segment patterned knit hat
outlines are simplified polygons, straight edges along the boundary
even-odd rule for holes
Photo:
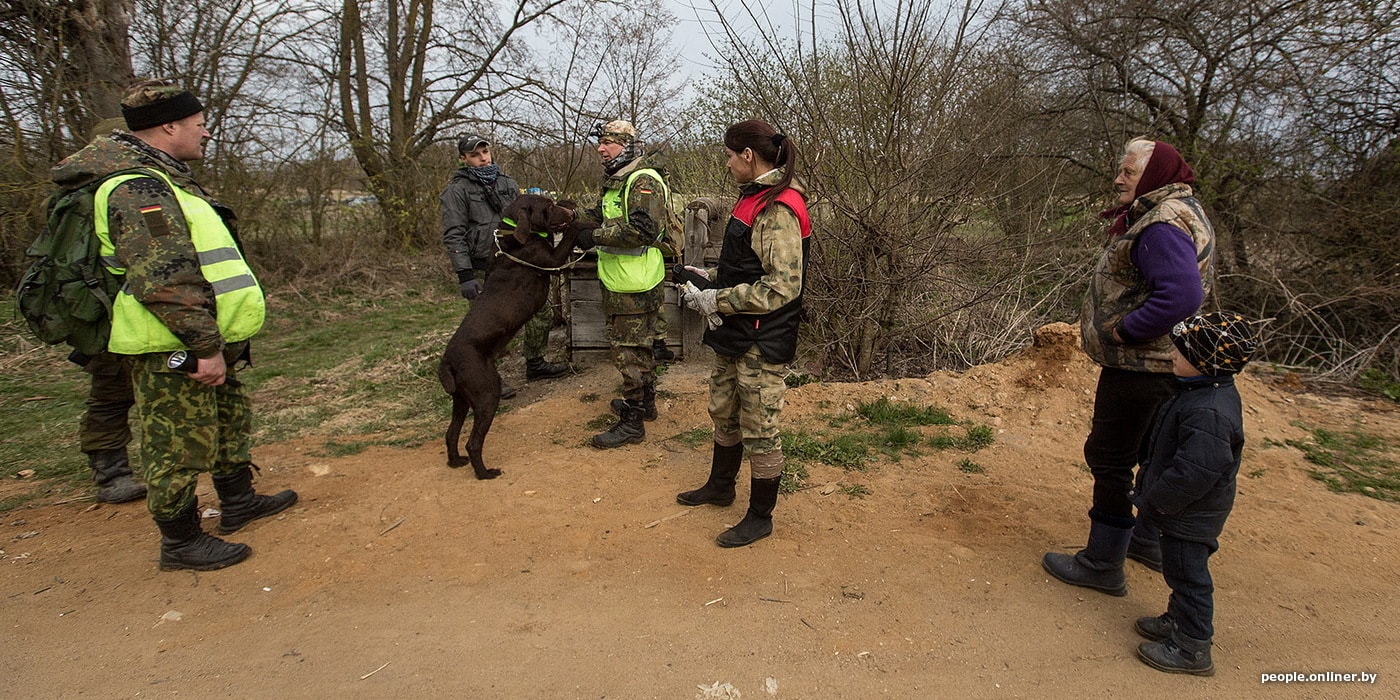
[[[1212,377],[1239,373],[1250,359],[1257,347],[1252,330],[1242,315],[1230,312],[1210,312],[1197,315],[1177,324],[1171,331],[1172,342],[1190,364],[1204,374]]]

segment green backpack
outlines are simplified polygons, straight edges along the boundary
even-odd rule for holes
[[[56,193],[46,202],[47,224],[27,251],[29,258],[37,258],[21,279],[16,291],[17,309],[36,339],[48,344],[67,343],[81,356],[94,356],[106,350],[111,330],[112,303],[123,283],[122,277],[110,273],[101,262],[99,241],[94,228],[94,198],[102,179],[77,188]]]

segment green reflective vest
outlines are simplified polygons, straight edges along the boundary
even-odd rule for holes
[[[646,245],[629,248],[601,246],[597,249],[597,267],[599,279],[609,291],[617,293],[638,293],[651,290],[664,279],[665,269],[662,252],[654,246]],[[644,174],[661,183],[661,192],[657,194],[669,205],[669,187],[655,169],[645,168],[629,174],[621,188],[606,190],[601,199],[601,212],[605,220],[625,219],[629,210],[625,198],[634,180]],[[657,242],[663,239],[665,232],[665,222],[657,221],[659,232]]]
[[[217,325],[225,342],[237,342],[250,338],[261,329],[265,316],[264,295],[223,220],[208,202],[175,185],[166,174],[152,169],[149,175],[127,174],[110,178],[99,187],[94,198],[94,227],[100,243],[100,254],[111,273],[122,275],[126,271],[118,266],[108,224],[109,197],[115,187],[134,178],[155,176],[165,181],[174,194],[183,214],[199,259],[201,273],[215,291]],[[109,352],[128,355],[188,349],[175,335],[123,287],[113,302],[112,332],[108,347]]]

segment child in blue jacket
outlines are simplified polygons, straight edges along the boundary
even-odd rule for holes
[[[1160,671],[1208,676],[1215,672],[1210,654],[1213,634],[1213,585],[1206,561],[1218,548],[1218,538],[1233,506],[1244,438],[1240,398],[1233,380],[1256,350],[1251,328],[1239,314],[1212,312],[1188,318],[1172,330],[1174,372],[1178,381],[1175,392],[1158,411],[1134,496],[1140,517],[1148,517],[1160,529],[1163,575],[1172,592],[1164,615],[1139,619],[1136,623],[1138,633],[1151,641],[1138,645],[1139,658]]]

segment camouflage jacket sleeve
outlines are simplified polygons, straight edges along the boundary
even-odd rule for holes
[[[639,175],[632,182],[624,198],[628,208],[625,217],[603,220],[601,226],[594,231],[593,238],[596,245],[622,248],[655,245],[660,231],[659,226],[665,221],[666,205],[662,184],[648,175]]]
[[[117,258],[126,269],[126,290],[199,357],[210,357],[222,350],[224,343],[216,323],[214,291],[202,274],[189,229],[174,194],[165,183],[153,178],[138,178],[119,185],[109,197],[109,228]]]
[[[742,284],[719,290],[716,296],[718,310],[724,314],[738,313],[761,314],[776,310],[796,299],[803,289],[803,254],[800,224],[794,212],[784,204],[772,203],[756,216],[753,226],[752,245],[764,268],[763,277],[751,284]]]

